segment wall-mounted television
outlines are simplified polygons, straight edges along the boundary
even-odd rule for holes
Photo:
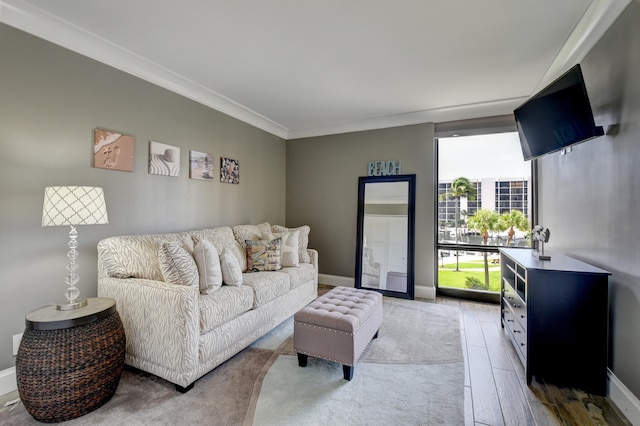
[[[533,159],[549,153],[557,151],[574,144],[585,141],[604,134],[602,127],[595,124],[580,65],[577,64],[547,87],[532,97],[514,111],[518,131],[525,161]]]

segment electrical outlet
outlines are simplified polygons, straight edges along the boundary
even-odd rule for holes
[[[13,356],[16,356],[18,352],[18,348],[19,348],[23,333],[19,333],[21,334],[14,335],[13,338]]]

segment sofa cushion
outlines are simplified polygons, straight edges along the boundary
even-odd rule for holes
[[[235,239],[232,228],[227,226],[222,226],[220,227],[210,228],[192,231],[190,233],[194,240],[206,239],[212,243],[217,250],[220,255],[225,248],[236,257],[240,265],[242,272],[246,271],[246,256],[244,248]]]
[[[281,253],[280,249],[281,241],[280,237],[272,240],[260,240],[256,241],[250,240],[246,240],[247,266],[247,272],[274,271],[281,269],[281,265],[280,261]]]
[[[284,233],[292,231],[299,231],[299,244],[298,242],[299,262],[302,263],[310,263],[311,261],[309,254],[307,253],[308,243],[309,239],[310,227],[306,225],[301,226],[297,228],[288,228],[278,225],[272,225],[272,232],[277,233]]]
[[[199,276],[197,266],[191,253],[189,253],[181,243],[175,242],[163,242],[158,251],[158,259],[163,276],[165,282],[177,285],[194,286],[198,286],[199,280]]]
[[[256,225],[238,225],[233,227],[233,233],[236,240],[244,249],[246,245],[245,240],[258,240],[262,239],[262,233],[271,231],[271,226],[268,222],[264,222],[264,223]]]
[[[241,268],[236,258],[232,255],[230,251],[225,248],[220,256],[220,262],[222,273],[224,283],[228,285],[235,286],[241,286],[243,283],[243,276]]]
[[[240,286],[222,286],[219,290],[207,295],[201,295],[199,299],[200,315],[200,331],[203,335],[217,326],[235,318],[253,308],[253,291],[250,287]]]
[[[249,287],[254,291],[254,299],[253,308],[256,308],[290,291],[290,279],[288,275],[280,272],[259,272],[243,273],[243,280],[244,286]]]
[[[116,278],[139,278],[160,281],[164,279],[159,263],[158,254],[161,245],[165,242],[179,242],[189,250],[193,250],[193,241],[187,233],[173,233],[171,234],[156,234],[117,236],[104,239],[98,243],[98,251],[101,263],[108,276]]]
[[[281,238],[281,267],[297,267],[299,263],[299,252],[298,248],[299,242],[299,231],[294,231],[282,233],[264,232],[262,234],[262,238],[272,240],[279,238]]]
[[[281,273],[287,274],[290,278],[290,288],[293,289],[311,280],[314,280],[316,275],[314,265],[310,264],[303,263],[296,267],[288,267],[281,269]]]
[[[221,287],[223,280],[219,256],[218,252],[213,244],[207,240],[201,240],[195,245],[193,255],[195,261],[198,268],[199,276],[199,286],[201,294],[209,294],[215,291]]]

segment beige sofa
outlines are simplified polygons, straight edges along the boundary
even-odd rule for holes
[[[98,296],[114,298],[126,332],[126,364],[161,377],[175,384],[177,389],[184,392],[190,389],[196,380],[246,347],[317,297],[318,252],[307,248],[309,226],[289,229],[265,223],[258,225],[227,226],[176,233],[109,237],[98,242]],[[277,244],[281,251],[255,249],[253,241],[270,241],[269,248]],[[218,259],[225,284],[216,283],[216,263]],[[275,259],[289,266],[263,271]],[[207,263],[202,262],[203,246],[208,248]],[[260,262],[266,258],[270,261],[261,266]],[[247,262],[247,245],[251,251]]]

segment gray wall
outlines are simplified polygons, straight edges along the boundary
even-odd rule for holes
[[[68,233],[67,227],[41,227],[44,187],[52,185],[104,186],[110,225],[79,226],[81,296],[96,296],[96,242],[110,235],[174,231],[228,224],[268,222],[285,223],[285,141],[225,115],[109,67],[0,23],[0,183],[0,325],[0,371],[14,365],[11,336],[24,331],[24,317],[27,312],[47,304],[61,302],[63,297]],[[92,133],[97,126],[135,135],[135,169],[132,173],[92,168]],[[219,174],[219,156],[226,156],[240,161],[240,185],[188,179],[189,149],[212,153],[216,160],[215,172]],[[181,146],[181,177],[150,176],[147,171],[149,140]]]
[[[625,11],[581,63],[597,125],[604,125],[607,135],[576,146],[568,155],[552,154],[539,160],[539,205],[540,223],[550,228],[551,236],[548,246],[550,250],[560,251],[613,272],[609,281],[610,295],[610,369],[636,397],[640,397],[640,283],[640,228],[638,215],[640,211],[640,27],[640,3],[632,1]]]
[[[290,141],[286,143],[280,139],[210,109],[101,64],[0,24],[0,250],[0,370],[13,366],[11,336],[24,330],[24,315],[34,308],[61,300],[65,276],[67,229],[40,227],[44,186],[63,184],[99,185],[105,187],[110,225],[80,227],[80,286],[83,296],[96,295],[95,243],[101,238],[119,234],[172,231],[225,224],[269,222],[282,223],[286,217],[288,226],[311,225],[310,246],[320,250],[320,273],[352,277],[354,273],[357,196],[357,177],[366,175],[368,161],[402,159],[404,173],[417,173],[416,284],[433,286],[433,125],[429,124]],[[577,146],[567,157],[553,154],[540,160],[540,222],[553,231],[549,249],[564,252],[614,272],[610,280],[611,334],[611,370],[636,396],[640,398],[640,345],[637,332],[640,325],[639,227],[637,217],[640,205],[640,78],[640,4],[634,1],[582,63],[597,122],[608,127],[609,135]],[[129,173],[91,168],[92,128],[103,127],[136,135],[135,172]],[[190,148],[240,160],[242,181],[239,186],[188,180],[188,153]],[[147,175],[147,160],[149,139],[182,147],[182,177],[174,178]]]
[[[434,211],[433,124],[417,125],[287,141],[287,221],[290,226],[306,223],[311,225],[310,246],[319,249],[319,265],[320,273],[354,278],[356,241],[358,177],[367,175],[369,161],[392,160],[402,160],[402,174],[416,174],[416,285],[434,287],[434,240],[433,217]]]

